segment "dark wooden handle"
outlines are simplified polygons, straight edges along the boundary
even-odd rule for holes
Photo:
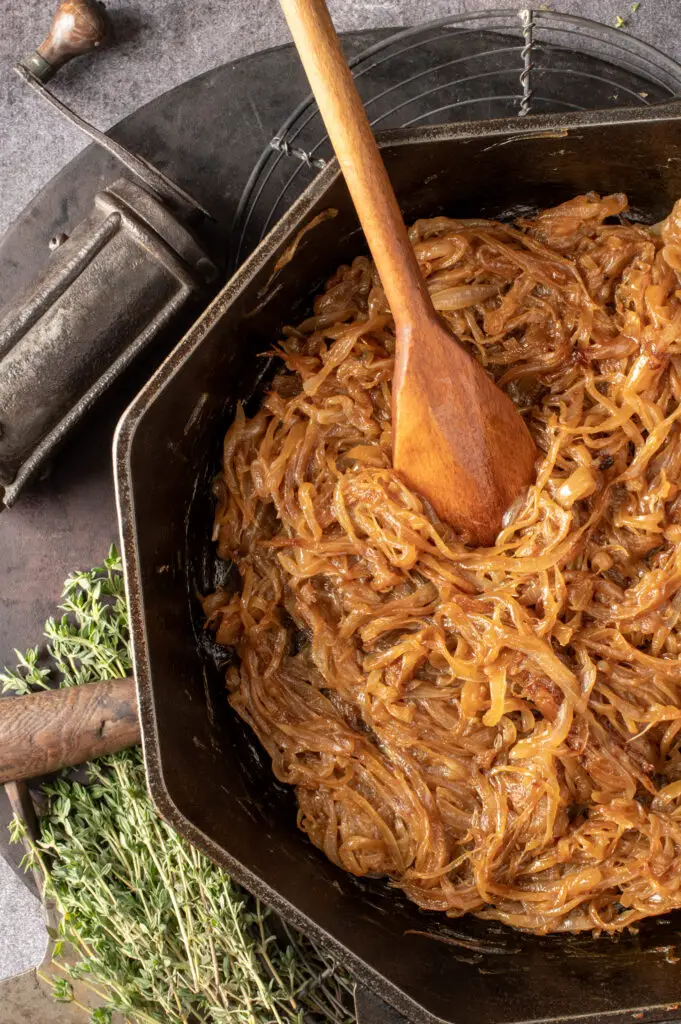
[[[0,783],[31,778],[83,763],[93,758],[134,746],[141,741],[134,679],[127,677],[23,696],[0,699]]]
[[[351,73],[347,65],[324,0],[280,0],[281,5],[355,206],[395,319],[405,316],[411,321],[421,315],[436,316],[412,249],[398,204]]]
[[[55,15],[48,36],[37,49],[38,53],[51,67],[54,72],[74,57],[92,52],[101,46],[109,34],[110,22],[102,4],[95,0],[63,0]]]

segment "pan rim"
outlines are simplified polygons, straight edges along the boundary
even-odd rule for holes
[[[261,877],[244,866],[188,819],[172,799],[164,778],[153,699],[140,558],[136,537],[132,453],[136,432],[147,410],[203,341],[205,336],[218,318],[223,316],[281,243],[301,227],[308,212],[340,173],[336,159],[328,163],[223,287],[134,398],[117,424],[113,444],[114,479],[130,625],[132,659],[140,712],[143,754],[149,790],[154,804],[162,817],[225,869],[251,892],[255,887],[267,901],[285,909],[293,924],[341,958],[360,982],[368,985],[397,1010],[419,1024],[446,1024],[445,1020],[426,1009],[395,983],[366,962],[310,916],[297,908]],[[379,147],[386,150],[424,142],[490,140],[490,148],[540,137],[563,137],[582,128],[664,121],[681,122],[681,100],[673,100],[655,107],[538,115],[395,130],[377,135]],[[668,1014],[668,1003],[652,1003],[648,1005],[540,1019],[543,1022],[616,1022],[636,1011],[647,1016]],[[523,1024],[540,1024],[538,1020]]]

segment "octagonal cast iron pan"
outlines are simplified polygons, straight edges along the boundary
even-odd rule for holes
[[[326,277],[364,250],[363,237],[336,163],[328,165],[226,287],[144,387],[119,424],[115,444],[116,480],[143,744],[150,789],[158,809],[173,826],[295,926],[315,936],[366,985],[411,1021],[502,1024],[538,1021],[678,1020],[681,997],[681,912],[651,920],[615,939],[576,935],[535,937],[470,917],[454,920],[422,911],[381,880],[355,879],[331,865],[297,828],[293,791],[274,780],[266,757],[250,731],[228,708],[223,673],[231,652],[213,643],[203,631],[198,596],[229,580],[230,567],[217,560],[210,540],[213,511],[210,482],[218,469],[222,439],[240,400],[251,413],[258,407],[272,368],[263,356],[285,325],[303,319]],[[406,221],[441,214],[508,218],[565,200],[580,192],[628,192],[633,220],[658,222],[681,194],[681,104],[649,110],[619,110],[436,127],[382,137],[382,149]],[[366,1019],[382,1014],[379,1001],[365,1004]]]

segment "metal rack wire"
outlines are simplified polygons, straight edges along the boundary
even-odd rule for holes
[[[380,130],[535,113],[655,104],[681,95],[681,66],[657,49],[625,33],[584,18],[523,7],[516,13],[505,11],[477,12],[438,20],[396,32],[361,52],[349,62],[373,127]],[[232,230],[232,264],[238,266],[303,190],[331,155],[331,148],[312,96],[308,96],[294,109],[266,147],[254,167],[237,207]]]

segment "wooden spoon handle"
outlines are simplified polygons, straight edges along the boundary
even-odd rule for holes
[[[398,204],[351,73],[348,67],[324,0],[279,0],[358,214],[389,303],[395,317],[408,311],[412,318],[422,313],[434,315],[428,293],[411,246]]]
[[[0,699],[0,783],[32,778],[83,763],[93,758],[134,746],[141,741],[134,679],[127,677],[62,689]]]

